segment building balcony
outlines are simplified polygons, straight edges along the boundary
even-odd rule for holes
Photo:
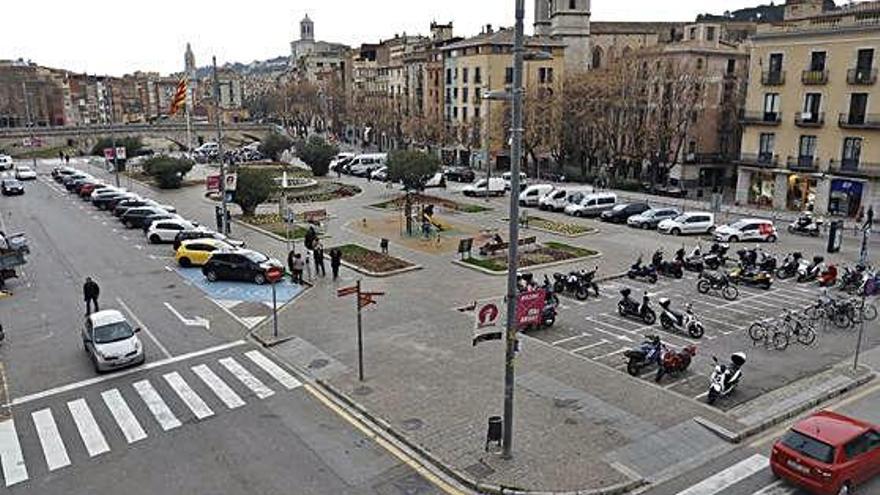
[[[785,71],[762,71],[762,84],[768,86],[774,86],[783,85],[785,82]]]
[[[806,85],[823,85],[827,83],[828,79],[828,71],[823,69],[824,70],[806,70],[802,72],[802,83]]]
[[[861,178],[880,178],[880,163],[866,163],[859,160],[846,159],[844,160],[830,160],[828,172],[835,175],[848,177]]]
[[[741,153],[738,159],[733,160],[736,164],[763,168],[774,168],[778,167],[779,159],[778,155],[774,155],[770,153]]]
[[[876,82],[877,76],[877,69],[856,68],[847,70],[847,82],[851,85],[872,85]]]
[[[802,112],[795,115],[795,124],[799,127],[807,127],[811,128],[822,127],[825,121],[825,112],[814,113],[806,112]]]
[[[786,161],[786,165],[789,170],[800,172],[817,172],[819,169],[818,159],[813,156],[789,156]]]
[[[743,111],[740,117],[741,124],[746,125],[766,125],[775,126],[780,124],[782,120],[782,114],[779,112],[762,112],[764,111],[755,112]]]
[[[838,122],[839,127],[847,129],[869,129],[880,130],[880,114],[850,114],[840,113]]]

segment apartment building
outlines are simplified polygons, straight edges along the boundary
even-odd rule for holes
[[[485,99],[481,96],[489,92],[511,90],[513,81],[513,29],[494,30],[487,25],[481,34],[442,47],[443,61],[443,118],[450,130],[475,124],[479,136],[469,136],[477,141],[478,146],[469,146],[461,142],[456,148],[456,162],[481,167],[488,162],[492,163],[493,168],[509,166],[509,149],[503,115],[507,110],[507,102]],[[563,81],[565,66],[566,44],[559,40],[544,36],[526,37],[525,45],[527,51],[540,51],[551,55],[551,59],[526,61],[524,65],[525,74],[523,82],[525,90],[537,85],[559,89]]]
[[[750,79],[745,111],[740,118],[744,126],[737,182],[737,199],[739,203],[796,211],[812,210],[820,214],[855,217],[872,205],[877,209],[880,204],[880,85],[877,80],[878,53],[880,49],[880,1],[865,2],[836,7],[820,0],[789,0],[785,6],[785,19],[778,23],[761,25],[751,40]]]

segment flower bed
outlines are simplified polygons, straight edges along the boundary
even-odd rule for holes
[[[594,228],[580,224],[555,221],[535,216],[528,216],[528,227],[534,228],[570,237],[575,237],[592,233],[596,231]]]
[[[249,217],[239,217],[240,220],[251,225],[256,226],[273,233],[283,238],[287,235],[287,228],[284,221],[278,213],[272,214],[259,214]],[[300,239],[304,238],[307,231],[306,227],[295,225],[290,227],[290,239]]]
[[[360,188],[356,186],[333,182],[319,182],[316,186],[294,191],[288,191],[286,195],[289,204],[297,204],[323,202],[355,196],[361,192]]]
[[[412,263],[406,261],[398,258],[365,248],[356,244],[346,244],[337,247],[342,253],[342,260],[356,267],[368,272],[379,274],[383,274],[414,267]],[[329,253],[329,248],[324,251]]]
[[[429,195],[417,194],[412,194],[412,201],[414,205],[423,204],[431,204],[439,206],[447,210],[455,211],[463,213],[477,213],[491,210],[491,208],[475,204],[467,203],[462,203],[452,200]],[[406,196],[402,195],[394,199],[371,206],[383,209],[403,209],[405,205],[405,201]]]
[[[519,269],[541,265],[584,258],[597,255],[597,251],[555,242],[548,242],[533,249],[519,250]],[[507,253],[501,255],[482,258],[471,257],[462,262],[494,272],[506,272],[508,264]]]

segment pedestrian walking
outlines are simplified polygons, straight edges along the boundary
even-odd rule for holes
[[[312,277],[311,266],[311,262],[312,256],[310,256],[310,253],[307,253],[304,258],[305,268],[305,280],[308,280],[310,283],[313,279]]]
[[[311,250],[313,249],[315,244],[318,240],[318,235],[313,225],[309,227],[305,235],[304,242],[306,249]]]
[[[69,154],[64,154],[64,157],[65,165],[69,165],[70,159],[70,158]]]
[[[333,248],[330,252],[331,265],[332,275],[334,281],[338,279],[339,269],[341,264],[342,252],[337,248]]]
[[[87,277],[83,286],[83,294],[86,307],[86,316],[90,315],[93,312],[91,308],[93,304],[95,312],[99,311],[98,299],[100,291],[98,284],[90,277]]]
[[[59,163],[63,162],[63,151],[59,150],[58,155],[59,153]]]
[[[297,253],[295,255],[292,251],[293,258],[290,262],[290,268],[293,282],[301,285],[303,282],[303,271],[304,263],[301,255]]]
[[[326,273],[324,261],[324,250],[323,246],[319,240],[315,245],[313,252],[314,259],[315,263],[315,273],[317,277],[320,274],[321,277],[325,277]]]

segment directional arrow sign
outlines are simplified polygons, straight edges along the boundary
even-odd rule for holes
[[[207,331],[210,327],[210,321],[205,318],[198,316],[190,319],[185,317],[176,310],[173,306],[166,302],[164,304],[168,310],[174,314],[185,326],[199,326],[204,327]]]

